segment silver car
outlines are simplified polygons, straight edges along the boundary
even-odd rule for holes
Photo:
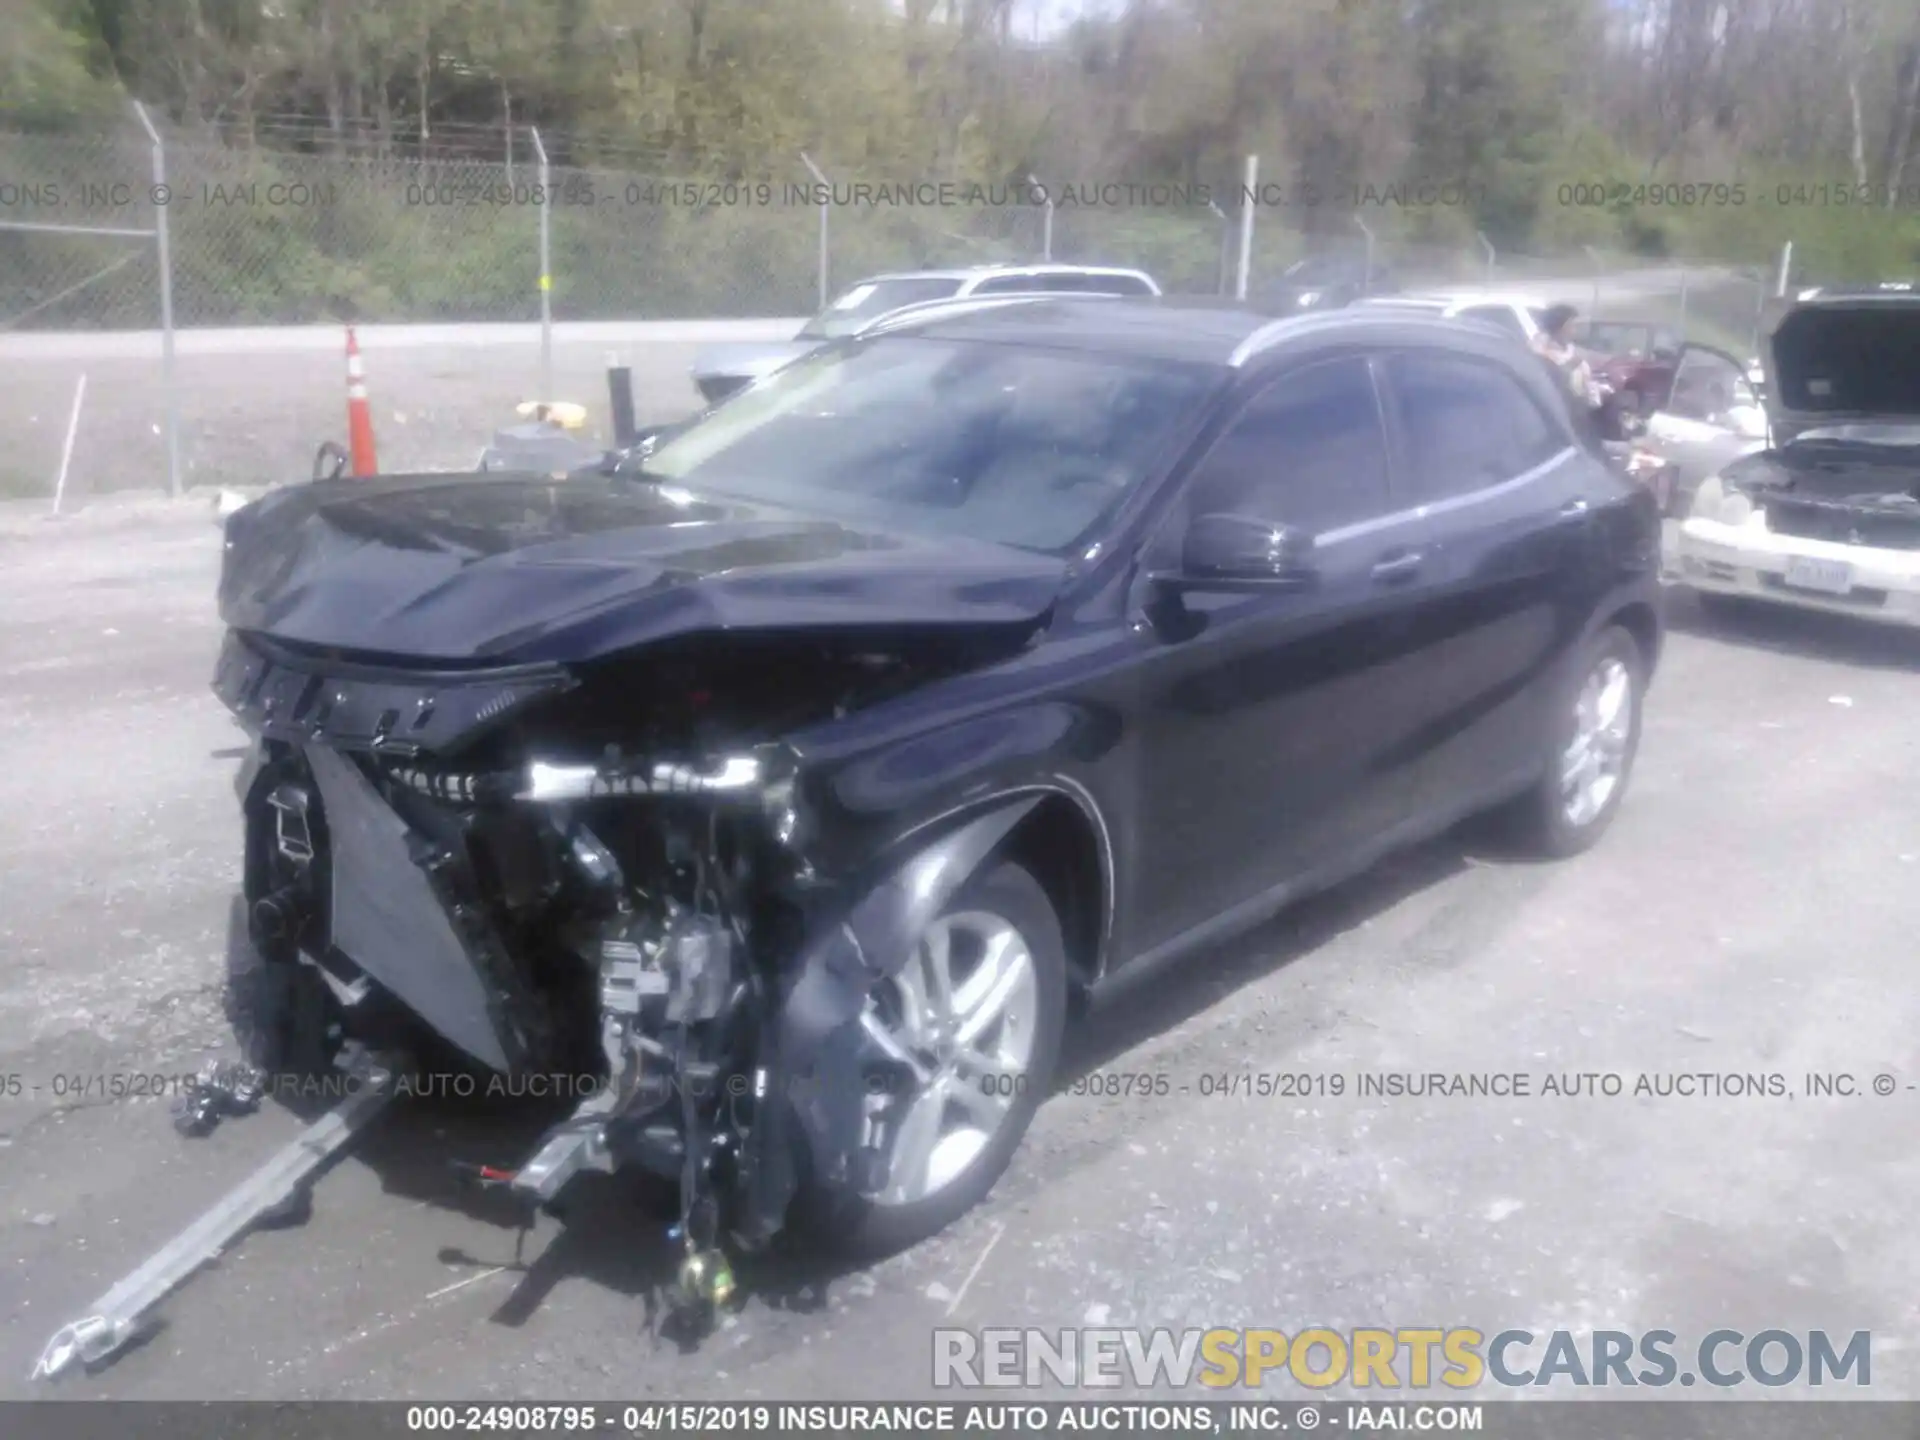
[[[997,265],[892,273],[870,277],[849,288],[803,327],[793,340],[782,344],[738,344],[719,347],[701,356],[692,369],[692,378],[704,401],[710,406],[828,341],[856,332],[880,316],[910,305],[939,300],[1040,292],[1132,296],[1159,296],[1162,290],[1152,278],[1139,270],[1083,265],[1039,264],[1035,265]]]

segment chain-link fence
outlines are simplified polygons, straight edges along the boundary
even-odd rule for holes
[[[690,408],[689,347],[724,327],[662,341],[638,321],[750,321],[738,338],[779,338],[829,292],[881,271],[1046,259],[1143,267],[1171,294],[1269,296],[1293,261],[1320,253],[1355,255],[1395,286],[1539,285],[1542,298],[1706,328],[1712,341],[1750,350],[1769,277],[1586,251],[1545,258],[1504,254],[1480,234],[1434,241],[1407,210],[1334,215],[1258,205],[1246,216],[1239,191],[1115,184],[904,185],[861,178],[799,154],[785,176],[730,181],[545,164],[538,136],[525,131],[499,160],[306,153],[159,135],[134,121],[115,133],[71,138],[0,134],[0,429],[21,438],[0,454],[0,494],[52,491],[79,372],[95,373],[74,459],[80,490],[284,478],[341,428],[339,324],[414,327],[366,344],[386,468],[465,464],[518,400],[600,398],[608,348],[621,348],[636,369],[643,419]],[[433,328],[481,323],[522,328],[477,334]],[[238,338],[208,327],[262,327]]]
[[[131,328],[152,328],[160,323],[155,191],[149,174],[151,147],[145,137],[132,131],[107,137],[0,136],[0,227],[0,291],[0,327],[64,328],[77,323],[109,323]]]
[[[550,233],[551,312],[560,321],[790,316],[817,308],[822,275],[833,289],[878,271],[1042,259],[1132,265],[1150,270],[1171,293],[1230,294],[1239,282],[1240,197],[1200,198],[1192,188],[1069,183],[1052,198],[1044,185],[902,185],[795,166],[787,176],[718,182],[702,178],[535,164],[536,137],[511,161],[406,159],[268,151],[195,138],[165,144],[166,187],[152,184],[153,145],[135,128],[79,139],[0,135],[0,330],[149,329],[158,322],[155,246],[138,242],[164,222],[171,239],[175,323],[181,327],[331,323],[525,322],[539,319],[542,211]],[[1247,285],[1255,297],[1302,255],[1333,250],[1367,253],[1401,285],[1576,278],[1591,261],[1617,273],[1649,262],[1577,252],[1548,258],[1501,254],[1481,235],[1443,244],[1395,235],[1399,214],[1330,227],[1325,215],[1256,208]],[[1144,198],[1114,205],[1070,202],[1118,189]]]

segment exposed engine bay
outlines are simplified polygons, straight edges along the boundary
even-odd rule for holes
[[[245,896],[263,972],[270,1069],[301,1074],[325,1068],[343,1043],[409,1055],[419,1069],[476,1068],[577,1103],[521,1165],[479,1167],[482,1179],[546,1205],[581,1171],[638,1168],[678,1185],[688,1287],[721,1301],[733,1285],[721,1244],[756,1249],[779,1232],[805,1175],[857,1197],[883,1188],[889,1105],[912,1063],[864,1040],[858,1005],[872,983],[850,876],[819,872],[810,857],[803,778],[780,735],[911,688],[975,656],[940,644],[737,647],[653,651],[644,668],[502,671],[482,678],[366,670],[238,634],[229,639],[215,688],[260,740],[242,785],[247,826]]]
[[[1850,439],[1840,430],[1831,435],[1815,432],[1779,449],[1759,453],[1735,463],[1724,472],[1724,484],[1766,508],[1769,527],[1778,534],[1903,550],[1920,549],[1920,448]]]

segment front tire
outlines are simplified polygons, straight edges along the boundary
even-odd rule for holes
[[[813,1241],[843,1258],[869,1261],[902,1251],[944,1230],[987,1196],[1004,1173],[1050,1088],[1057,1065],[1067,1010],[1067,968],[1061,922],[1043,887],[1024,867],[1002,861],[981,871],[948,901],[896,975],[876,988],[863,1023],[871,1036],[882,1032],[886,1044],[910,1052],[925,1078],[884,1087],[891,1095],[885,1142],[889,1173],[874,1194],[829,1193],[810,1179],[799,1197],[797,1220]]]
[[[1582,648],[1553,706],[1547,770],[1538,783],[1511,805],[1509,816],[1527,850],[1546,858],[1567,858],[1591,848],[1611,824],[1626,790],[1639,743],[1646,664],[1637,642],[1627,630],[1615,625],[1597,634]]]

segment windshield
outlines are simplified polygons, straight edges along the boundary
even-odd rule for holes
[[[902,278],[867,280],[849,289],[804,327],[799,338],[817,340],[838,338],[853,334],[868,323],[889,312],[909,305],[950,298],[957,294],[961,282],[954,278]]]
[[[1074,550],[1143,479],[1219,381],[1211,368],[899,335],[833,345],[783,369],[662,445],[646,462],[645,474],[686,488],[887,528],[997,542],[1055,554]]]

